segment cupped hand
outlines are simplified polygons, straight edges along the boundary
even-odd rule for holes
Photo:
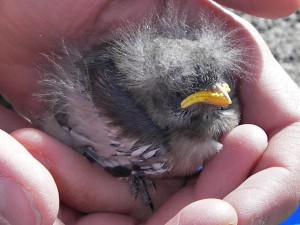
[[[112,177],[82,158],[81,156],[47,135],[34,129],[23,129],[13,132],[12,136],[24,146],[19,145],[15,140],[5,133],[0,133],[4,141],[0,153],[0,170],[1,176],[0,187],[8,192],[2,192],[2,199],[20,189],[23,191],[19,195],[30,199],[21,210],[27,217],[23,220],[13,214],[15,205],[0,208],[2,216],[11,220],[13,224],[34,224],[34,219],[45,224],[83,224],[122,224],[135,224],[142,218],[148,218],[144,224],[237,224],[277,224],[294,210],[298,202],[300,190],[300,172],[297,168],[300,157],[299,148],[299,90],[271,55],[268,49],[255,31],[247,23],[241,22],[251,33],[245,32],[253,41],[253,45],[257,50],[257,63],[259,67],[251,80],[243,80],[240,85],[241,101],[243,112],[242,125],[234,129],[221,140],[225,148],[207,164],[200,176],[189,179],[185,187],[181,188],[183,180],[173,179],[158,181],[157,191],[152,197],[158,210],[150,216],[149,210],[138,199],[133,202],[126,182]],[[3,2],[0,15],[1,19],[0,34],[1,45],[0,58],[0,93],[9,100],[18,111],[24,114],[34,112],[39,113],[42,109],[32,96],[36,89],[36,83],[39,76],[35,65],[44,61],[39,53],[55,51],[63,37],[67,40],[85,41],[89,46],[112,37],[111,28],[123,22],[123,18],[136,21],[154,9],[159,11],[164,3],[160,1],[97,1],[42,1],[38,4],[33,1],[16,1]],[[1,108],[1,128],[9,132],[18,128],[29,127],[30,124],[14,113]],[[188,3],[195,8],[199,7],[215,8],[209,2],[202,0]],[[296,6],[296,0],[292,7],[281,7],[283,13],[292,12]],[[254,12],[258,8],[253,7],[251,13],[262,15],[263,9]],[[230,19],[233,26],[241,26],[236,19]],[[264,5],[276,9],[275,4],[269,4],[267,0]],[[16,189],[9,186],[12,182],[17,184]],[[222,16],[229,17],[224,12],[217,10]],[[28,203],[33,210],[26,211]],[[268,9],[264,17],[270,17]],[[275,9],[273,16],[279,15]],[[285,6],[278,1],[278,6]],[[240,4],[241,9],[248,11]],[[58,193],[60,198],[59,206]]]

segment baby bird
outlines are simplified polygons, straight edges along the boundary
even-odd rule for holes
[[[52,70],[44,70],[40,84],[41,92],[37,94],[48,110],[43,116],[31,119],[38,127],[98,164],[113,176],[129,178],[134,196],[140,191],[145,202],[153,207],[147,191],[145,179],[156,177],[188,176],[194,173],[209,158],[223,147],[218,141],[219,137],[225,134],[239,124],[240,112],[237,90],[237,81],[242,75],[246,67],[245,50],[234,37],[238,30],[227,31],[222,26],[227,22],[211,15],[201,14],[196,18],[188,20],[187,11],[173,13],[167,9],[163,15],[151,16],[138,25],[128,24],[117,31],[114,39],[100,46],[95,46],[84,54],[79,54],[76,49],[64,47],[64,55],[48,55]]]

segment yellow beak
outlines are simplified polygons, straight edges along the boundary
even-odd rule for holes
[[[217,83],[213,89],[214,90],[208,91],[209,90],[200,91],[190,95],[181,102],[181,108],[186,108],[196,103],[203,103],[210,104],[222,107],[230,105],[232,102],[228,94],[231,90],[228,84],[224,83],[221,85]]]

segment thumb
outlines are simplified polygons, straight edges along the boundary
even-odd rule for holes
[[[0,130],[0,138],[1,142],[0,149],[0,213],[0,224],[27,225],[41,224],[46,225],[53,224],[58,213],[59,203],[58,192],[54,180],[48,171],[35,159],[29,153],[24,147],[11,136],[3,131]]]

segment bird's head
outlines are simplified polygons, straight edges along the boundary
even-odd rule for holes
[[[139,57],[135,56],[124,61],[122,58],[116,59],[116,65],[120,71],[123,71],[124,84],[131,93],[134,99],[143,107],[150,118],[162,129],[176,128],[180,128],[196,130],[206,130],[210,127],[218,128],[223,126],[225,130],[237,125],[239,119],[238,104],[236,98],[236,85],[232,70],[235,62],[232,57],[236,57],[237,49],[230,49],[224,54],[224,46],[215,46],[207,47],[207,43],[203,43],[198,40],[193,41],[185,39],[172,39],[161,37],[157,37],[151,42],[143,47],[143,54]]]

